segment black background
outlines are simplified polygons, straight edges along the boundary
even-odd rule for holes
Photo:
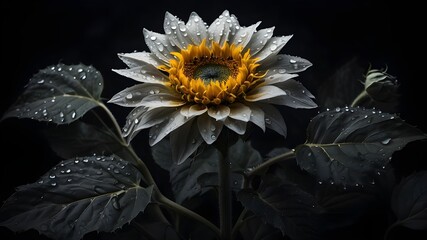
[[[31,76],[41,69],[56,63],[92,65],[102,73],[105,83],[103,98],[108,99],[123,88],[133,85],[133,81],[113,73],[110,69],[125,68],[124,64],[117,58],[117,52],[148,51],[143,39],[142,28],[162,33],[164,13],[168,11],[186,21],[191,12],[195,11],[209,24],[226,9],[237,16],[241,25],[248,26],[258,21],[262,21],[260,28],[275,26],[275,35],[295,35],[282,51],[288,54],[304,57],[313,63],[313,67],[300,75],[300,80],[316,96],[316,89],[342,65],[355,57],[378,68],[388,65],[389,73],[397,77],[400,83],[401,105],[398,111],[407,122],[427,132],[427,125],[423,115],[425,111],[425,62],[422,58],[425,48],[421,35],[425,30],[422,13],[418,13],[421,7],[410,1],[395,3],[384,1],[340,1],[292,0],[276,2],[268,1],[161,1],[78,1],[18,1],[1,3],[2,30],[2,58],[0,115],[4,113],[20,94]],[[14,192],[15,187],[35,181],[58,161],[37,129],[41,125],[30,120],[8,119],[0,123],[1,148],[3,156],[0,163],[1,174],[0,199],[2,202]],[[425,143],[413,143],[397,154],[406,162],[396,163],[403,175],[426,168]],[[2,227],[0,233],[3,239],[46,239],[33,231],[16,234]],[[109,105],[121,124],[130,109]],[[362,239],[376,239],[368,233],[376,226],[362,225],[359,230],[366,233]],[[400,233],[411,237],[412,232],[401,228]],[[305,133],[299,133],[295,141],[304,140]],[[306,125],[309,119],[303,118],[297,124]],[[142,157],[150,155],[142,151]]]

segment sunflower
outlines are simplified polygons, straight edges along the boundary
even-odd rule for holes
[[[142,83],[125,89],[114,96],[109,102],[128,107],[135,107],[128,115],[122,134],[130,141],[140,130],[149,128],[149,145],[153,146],[170,134],[171,148],[176,161],[180,163],[189,157],[202,143],[211,144],[215,142],[225,126],[240,135],[244,134],[250,121],[264,131],[269,128],[286,137],[286,126],[281,113],[270,104],[284,105],[295,108],[313,108],[317,106],[313,101],[314,96],[300,83],[292,78],[299,76],[295,73],[303,71],[313,64],[302,58],[279,53],[293,35],[273,37],[274,27],[257,30],[261,22],[245,27],[240,25],[236,17],[225,10],[209,27],[195,12],[191,13],[189,20],[185,23],[166,11],[164,23],[165,35],[144,29],[143,34],[150,52],[138,52],[119,54],[119,57],[129,68],[113,71]]]

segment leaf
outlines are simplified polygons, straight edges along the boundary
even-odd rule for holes
[[[314,215],[318,210],[312,196],[291,183],[271,178],[264,178],[258,190],[246,189],[239,192],[237,196],[238,200],[242,203],[244,207],[251,211],[257,216],[267,223],[279,229],[283,234],[288,236],[293,239],[316,239],[317,235],[316,224],[312,224],[315,219]]]
[[[401,225],[414,230],[427,230],[427,171],[421,171],[411,175],[403,179],[394,190],[391,201],[391,206],[393,211],[397,218],[397,223],[394,225]]]
[[[13,231],[23,231],[34,229],[47,236],[54,239],[75,240],[80,239],[87,233],[94,231],[111,232],[129,222],[145,209],[151,198],[152,186],[145,188],[139,186],[142,177],[138,170],[127,162],[116,157],[93,156],[89,157],[70,159],[62,162],[53,168],[39,179],[36,183],[20,186],[14,194],[6,200],[0,211],[0,226],[6,226]]]
[[[229,147],[227,155],[228,161],[231,163],[233,172],[238,172],[242,173],[246,171],[250,168],[254,167],[262,163],[262,158],[260,154],[257,150],[253,148],[250,142],[246,142],[239,138],[236,143]]]
[[[77,65],[69,65],[59,64],[41,70],[31,78],[23,93],[5,114],[2,119],[12,117],[25,118],[29,118],[41,121],[53,122],[57,124],[63,124],[70,123],[81,117],[89,110],[101,104],[100,97],[103,87],[103,80],[101,75],[95,68],[81,64]]]
[[[221,156],[218,150],[212,147],[207,148],[202,152],[179,165],[173,161],[169,141],[163,140],[152,147],[152,152],[153,158],[158,165],[170,172],[170,181],[172,185],[172,189],[175,196],[175,200],[180,203],[197,195],[200,195],[206,192],[206,189],[202,189],[197,180],[200,176],[206,173],[212,173],[217,171],[217,163]]]
[[[125,159],[129,159],[126,152],[124,152],[124,146],[120,144],[115,135],[112,131],[101,126],[96,126],[81,121],[77,121],[65,126],[58,126],[44,130],[44,133],[52,148],[57,155],[65,159],[72,158],[78,156],[86,156],[95,154],[100,155],[108,155],[115,154]]]
[[[307,130],[307,138],[306,143],[296,147],[296,159],[301,168],[312,174],[316,175],[319,180],[330,180],[336,183],[347,185],[365,184],[374,180],[374,175],[383,170],[394,152],[401,149],[408,143],[416,140],[425,139],[426,135],[416,128],[406,123],[401,119],[394,115],[371,109],[349,108],[338,108],[321,113],[314,118],[310,123]]]

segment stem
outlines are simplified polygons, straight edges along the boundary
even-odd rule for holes
[[[351,105],[351,107],[355,107],[359,105],[364,99],[369,98],[369,96],[366,91],[367,90],[362,90],[362,91],[353,101]]]
[[[247,177],[251,177],[258,174],[263,171],[266,170],[272,165],[277,163],[288,159],[295,158],[295,151],[294,149],[290,150],[290,151],[280,155],[274,157],[269,159],[256,167],[251,171],[247,173]]]
[[[236,235],[237,235],[238,231],[243,223],[244,223],[244,218],[247,212],[247,208],[243,209],[233,228],[232,231],[232,239],[235,239]]]
[[[157,200],[162,204],[172,210],[173,210],[178,213],[198,221],[206,226],[219,237],[220,235],[220,230],[213,224],[211,222],[200,215],[178,204],[174,202],[162,195],[160,195],[160,196]]]
[[[223,130],[221,134],[219,139],[215,142],[216,148],[220,151],[222,156],[218,164],[218,175],[219,181],[218,196],[220,224],[221,240],[231,240],[232,226],[232,199],[231,176],[231,163],[227,155],[228,155],[229,139],[230,135],[228,130]]]

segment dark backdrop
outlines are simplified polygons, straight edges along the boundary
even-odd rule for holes
[[[195,10],[209,25],[225,8],[237,16],[241,25],[248,26],[262,19],[261,28],[275,26],[275,35],[295,34],[282,52],[309,59],[314,65],[299,78],[309,90],[316,94],[319,87],[342,65],[355,58],[360,62],[378,68],[388,65],[389,73],[397,77],[400,83],[401,106],[398,110],[403,119],[427,133],[427,121],[422,117],[425,111],[425,60],[418,60],[425,50],[421,35],[425,28],[422,23],[424,13],[418,14],[420,7],[409,1],[394,3],[383,1],[354,0],[344,1],[291,0],[276,2],[266,0],[256,1],[170,1],[83,1],[17,1],[1,3],[2,33],[1,55],[2,61],[0,115],[16,100],[31,76],[41,69],[56,63],[92,65],[101,72],[105,80],[103,98],[108,99],[121,89],[133,85],[133,81],[113,73],[110,69],[126,67],[117,57],[116,53],[148,50],[143,40],[142,28],[163,33],[163,15],[168,11],[186,21],[191,12]],[[7,119],[0,124],[2,158],[0,164],[1,173],[0,200],[3,201],[13,193],[15,187],[35,181],[58,161],[37,129],[41,125],[30,120]],[[427,169],[425,155],[420,143],[413,143],[399,153],[406,162],[399,165],[403,174],[422,169]],[[5,228],[0,228],[1,239],[46,239],[33,231],[15,234]],[[109,105],[121,124],[130,109]],[[307,111],[302,111],[303,118],[295,123],[287,121],[292,135],[292,129],[308,124]],[[303,141],[305,136],[299,132],[288,145]],[[369,232],[372,226],[362,226],[361,231]],[[149,153],[141,149],[141,156],[149,158]],[[144,143],[144,135],[140,139]]]

